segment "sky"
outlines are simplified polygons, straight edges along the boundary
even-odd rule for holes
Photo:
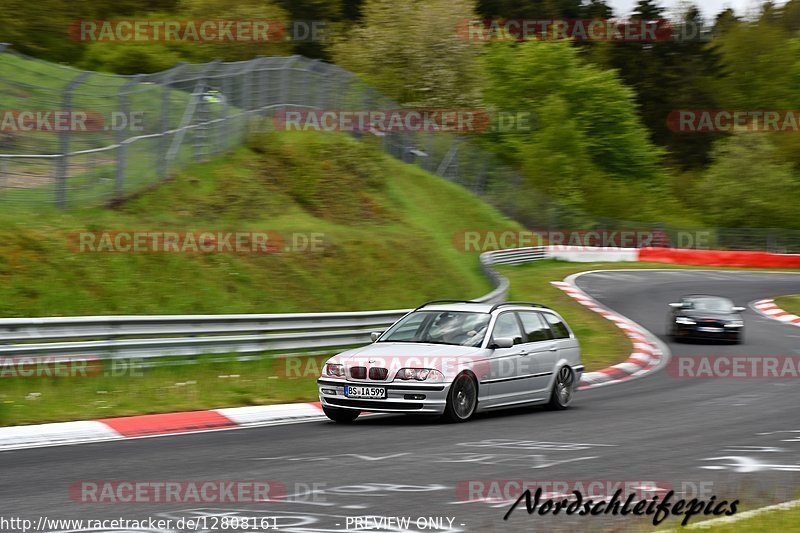
[[[720,12],[726,8],[731,7],[736,11],[738,15],[745,15],[750,10],[757,10],[763,1],[757,0],[696,0],[692,3],[699,6],[705,18],[712,19]],[[638,0],[606,0],[613,7],[614,11],[617,16],[624,16],[630,13]],[[686,0],[661,0],[659,3],[669,11],[678,8]],[[781,5],[785,3],[785,0],[774,0],[774,3]]]

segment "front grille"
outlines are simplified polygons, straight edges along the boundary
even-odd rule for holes
[[[382,381],[387,379],[388,373],[388,369],[384,368],[376,368],[374,367],[369,369],[369,379],[374,380],[380,380]]]
[[[356,367],[350,367],[350,374],[353,379],[366,379],[366,367],[362,366],[358,366]]]
[[[330,404],[361,408],[366,410],[373,409],[387,409],[410,410],[415,410],[422,409],[423,405],[422,403],[393,402],[366,400],[331,398],[326,398],[325,401]]]

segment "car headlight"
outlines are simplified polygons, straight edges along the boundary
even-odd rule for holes
[[[344,365],[340,364],[335,364],[327,363],[325,366],[325,375],[329,376],[338,377],[344,377],[345,373],[344,369]]]
[[[676,317],[675,321],[677,324],[690,325],[695,325],[696,321],[687,317]]]
[[[439,371],[434,369],[414,368],[402,368],[396,374],[395,379],[404,380],[429,381],[436,382],[440,382],[444,380],[444,375]]]
[[[725,327],[743,327],[744,323],[740,320],[735,320],[728,323],[724,324]]]

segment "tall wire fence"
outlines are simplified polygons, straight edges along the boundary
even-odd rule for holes
[[[339,66],[298,56],[263,57],[241,62],[214,62],[203,64],[180,64],[164,72],[127,76],[84,71],[31,58],[0,44],[0,102],[3,112],[0,128],[0,210],[4,204],[54,205],[61,209],[89,207],[119,200],[157,184],[192,163],[205,161],[244,143],[251,133],[270,128],[277,114],[286,110],[337,109],[359,110],[396,109],[402,107]],[[390,155],[466,187],[528,227],[539,229],[658,229],[676,244],[680,233],[699,230],[598,218],[559,203],[523,184],[522,176],[471,139],[454,134],[428,132],[355,132],[356,136],[378,134],[384,150]],[[716,248],[800,252],[800,231],[773,229],[721,229],[710,231],[706,242]]]

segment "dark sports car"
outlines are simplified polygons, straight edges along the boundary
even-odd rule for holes
[[[669,304],[672,309],[669,317],[668,334],[674,339],[683,339],[687,338],[724,340],[736,343],[742,342],[744,333],[744,322],[741,314],[746,308],[735,306],[731,300],[722,297],[706,295],[689,295],[681,298],[680,302]]]

